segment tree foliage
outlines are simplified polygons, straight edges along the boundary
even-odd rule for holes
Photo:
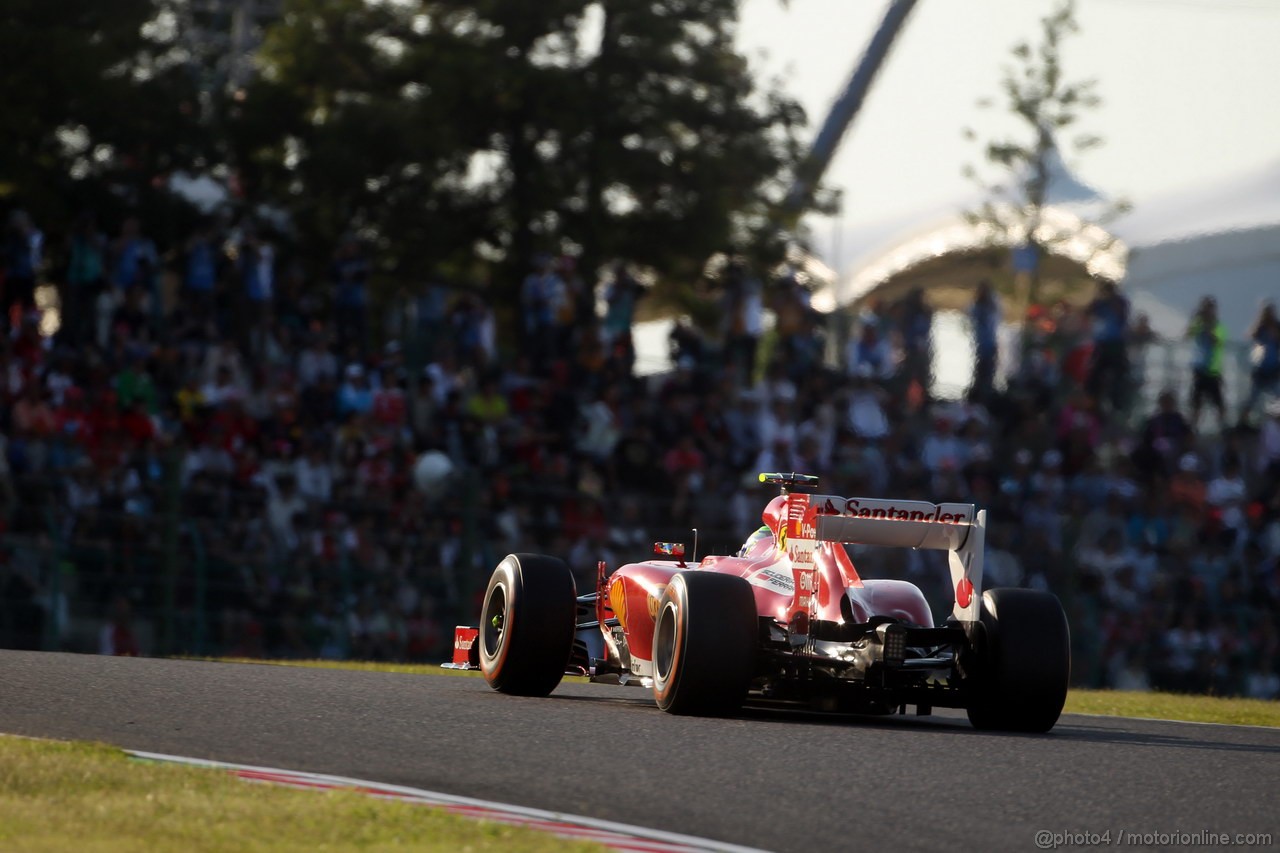
[[[775,93],[758,91],[746,62],[732,47],[737,0],[659,0],[641,5],[627,0],[546,0],[535,4],[485,0],[403,0],[376,4],[356,0],[289,0],[262,53],[262,79],[250,89],[237,117],[237,160],[256,194],[286,198],[308,240],[322,244],[350,225],[360,228],[408,273],[455,272],[479,258],[497,263],[506,283],[516,282],[533,252],[575,249],[592,268],[616,257],[650,267],[663,276],[690,280],[712,252],[757,247],[768,233],[768,211],[798,153],[793,133],[804,121],[799,106]]]
[[[1078,30],[1073,0],[1065,0],[1041,21],[1040,41],[1034,45],[1024,41],[1011,48],[1011,62],[1003,68],[1000,106],[1016,120],[1018,131],[983,142],[984,169],[967,166],[964,172],[983,189],[985,197],[979,209],[965,213],[969,223],[984,226],[1000,244],[1027,244],[1050,251],[1071,239],[1090,223],[1080,222],[1074,227],[1051,226],[1044,219],[1052,165],[1065,146],[1067,154],[1079,155],[1103,144],[1102,137],[1076,129],[1084,114],[1100,105],[1096,80],[1067,81],[1063,68],[1061,52],[1063,42]],[[1123,201],[1106,205],[1093,216],[1093,224],[1101,224],[1128,208]],[[965,129],[966,139],[978,139],[975,131]],[[993,107],[993,101],[979,101],[981,107]]]
[[[82,205],[140,206],[156,200],[153,191],[171,170],[204,161],[208,140],[197,125],[197,89],[188,69],[173,52],[175,32],[157,24],[158,5],[151,0],[57,0],[0,0],[0,56],[4,56],[5,72],[0,78],[0,93],[5,131],[0,166],[0,201],[24,206],[39,218],[63,218]]]

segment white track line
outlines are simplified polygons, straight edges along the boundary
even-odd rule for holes
[[[379,798],[403,801],[439,807],[458,815],[524,826],[549,832],[561,837],[595,841],[610,848],[638,853],[765,853],[758,849],[588,817],[548,811],[353,778],[215,761],[203,759],[131,750],[125,752],[140,759],[227,770],[247,781],[316,790],[352,790]]]

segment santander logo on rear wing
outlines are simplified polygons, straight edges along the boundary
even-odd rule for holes
[[[976,507],[972,504],[949,503],[937,504],[924,501],[851,498],[811,495],[808,502],[815,510],[815,539],[846,543],[952,551],[961,547],[968,537],[977,517]]]

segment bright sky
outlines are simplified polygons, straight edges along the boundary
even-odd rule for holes
[[[1097,78],[1103,105],[1085,117],[1078,130],[1102,135],[1107,143],[1071,164],[1080,178],[1105,194],[1126,196],[1138,205],[1174,191],[1257,170],[1280,160],[1280,0],[1076,0],[1081,31],[1065,44],[1064,63],[1067,80]],[[1001,67],[1016,40],[1038,40],[1038,20],[1056,5],[1056,0],[919,0],[827,174],[827,183],[844,189],[843,231],[957,203],[975,190],[960,174],[965,163],[978,163],[978,146],[961,138],[962,127],[990,128],[999,110],[977,110],[978,98],[997,98]],[[785,89],[806,107],[815,133],[889,4],[881,0],[745,0],[740,32],[741,45],[761,73],[781,78]],[[813,221],[819,254],[841,267],[857,249],[830,238],[831,222]]]

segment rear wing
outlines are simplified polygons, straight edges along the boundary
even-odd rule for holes
[[[814,538],[821,541],[947,551],[955,601],[952,615],[959,621],[973,622],[979,619],[985,536],[986,512],[971,504],[951,503],[935,504],[925,501],[852,498],[807,494],[807,505],[813,510]]]

